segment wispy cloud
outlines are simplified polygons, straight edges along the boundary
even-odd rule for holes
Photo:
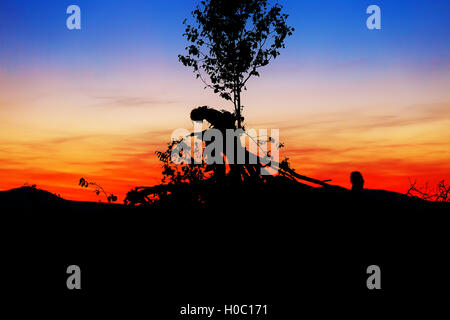
[[[93,105],[99,107],[151,107],[160,106],[177,103],[178,101],[175,100],[151,98],[139,96],[131,96],[109,95],[102,96],[92,96],[96,99],[101,101]]]
[[[77,135],[73,136],[67,136],[49,139],[47,140],[42,142],[42,143],[47,144],[56,144],[56,145],[70,142],[79,141],[95,137],[99,137],[99,135]]]

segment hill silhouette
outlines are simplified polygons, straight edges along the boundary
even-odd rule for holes
[[[448,267],[445,250],[448,239],[449,205],[405,197],[397,193],[380,190],[362,190],[358,194],[346,189],[315,188],[300,184],[281,184],[263,188],[245,186],[246,193],[240,199],[232,196],[243,191],[229,188],[226,198],[216,200],[216,208],[189,207],[181,203],[163,204],[157,207],[132,207],[116,204],[67,201],[45,191],[29,188],[20,188],[0,193],[2,219],[16,245],[8,251],[9,278],[18,292],[32,292],[43,287],[50,298],[62,292],[69,302],[73,294],[64,290],[66,265],[77,263],[88,275],[79,301],[83,303],[95,296],[100,295],[122,304],[125,298],[137,301],[142,298],[142,290],[155,293],[154,302],[155,308],[162,308],[168,304],[190,301],[221,301],[229,299],[241,300],[247,297],[273,301],[279,304],[278,315],[295,313],[295,298],[285,287],[297,288],[314,309],[318,301],[329,298],[336,303],[348,299],[362,303],[376,299],[377,303],[385,303],[396,297],[416,298],[426,292],[432,297],[439,296],[449,280],[442,277]],[[373,264],[379,265],[383,271],[383,293],[368,292],[365,286],[366,267]],[[34,272],[29,274],[28,269],[31,264]]]
[[[44,190],[33,187],[24,186],[6,191],[0,191],[0,208],[12,218],[36,216],[36,217],[68,214],[75,213],[79,215],[83,215],[92,213],[101,212],[107,210],[114,211],[114,208],[121,207],[113,204],[75,201],[66,200],[54,194]]]
[[[335,207],[334,212],[343,207],[350,209],[346,213],[351,213],[352,205],[361,205],[360,215],[365,216],[364,210],[372,211],[374,206],[378,208],[384,208],[384,213],[389,213],[396,209],[398,215],[407,214],[424,214],[442,212],[446,212],[450,207],[448,203],[427,201],[410,197],[400,193],[385,190],[365,189],[357,193],[341,187],[329,188],[313,187],[305,184],[281,183],[270,185],[243,184],[239,186],[218,187],[206,186],[211,194],[219,193],[210,205],[202,209],[225,212],[227,208],[231,210],[236,204],[242,209],[265,209],[262,213],[277,206],[288,206],[298,202],[298,208],[304,211],[310,210],[320,212],[323,207]],[[142,208],[138,207],[132,208],[126,205],[100,202],[87,202],[66,200],[50,192],[32,187],[20,187],[6,191],[0,191],[0,208],[16,218],[22,216],[30,216],[75,214],[83,216],[90,213],[105,214],[127,214],[135,212],[144,212],[149,215],[158,213],[162,210],[181,207],[185,209],[198,209],[198,206],[189,208],[189,203],[164,203],[158,206]],[[245,196],[233,202],[217,198],[224,191],[228,196],[245,192]],[[187,185],[179,189],[188,194],[197,186]],[[270,194],[270,198],[261,196],[265,193]],[[203,191],[204,187],[197,188]],[[210,207],[220,205],[220,207]],[[232,216],[232,212],[227,212]]]

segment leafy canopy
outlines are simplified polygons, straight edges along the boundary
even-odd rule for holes
[[[282,6],[276,3],[270,7],[268,0],[204,0],[192,13],[197,26],[188,25],[185,19],[186,28],[184,35],[190,44],[186,49],[187,55],[179,55],[179,59],[185,66],[192,67],[197,78],[201,78],[207,87],[211,88],[223,98],[234,102],[236,107],[236,95],[240,95],[250,77],[259,75],[258,69],[267,65],[280,54],[279,50],[285,47],[285,37],[292,35],[294,29],[285,23],[289,15],[282,13]],[[210,82],[206,81],[204,74],[209,75]]]

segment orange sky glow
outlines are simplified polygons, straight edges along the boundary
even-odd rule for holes
[[[164,150],[174,130],[179,128],[194,129],[188,115],[193,108],[204,105],[232,111],[232,105],[204,88],[203,83],[178,61],[178,54],[184,53],[186,45],[184,20],[199,1],[191,0],[157,1],[129,2],[110,0],[106,6],[102,1],[78,0],[82,13],[82,28],[70,31],[65,24],[67,4],[60,1],[38,1],[13,0],[0,2],[0,190],[6,190],[27,184],[56,193],[67,199],[87,201],[106,201],[92,191],[77,186],[81,177],[99,184],[123,201],[128,190],[138,186],[151,186],[161,182],[161,166],[154,151]],[[367,188],[385,189],[405,193],[414,179],[419,186],[428,183],[435,185],[442,179],[450,181],[450,31],[448,27],[449,1],[416,1],[407,5],[400,1],[379,1],[383,11],[382,29],[370,31],[366,25],[366,3],[359,1],[304,1],[280,0],[289,16],[288,21],[296,30],[278,57],[260,71],[262,77],[250,79],[242,98],[246,129],[279,129],[281,142],[285,144],[280,157],[288,157],[293,168],[304,175],[350,188],[350,173],[357,170],[363,174]]]
[[[59,194],[66,199],[96,201],[104,199],[77,185],[80,177],[100,184],[109,192],[116,194],[121,202],[130,189],[137,186],[148,186],[160,183],[161,168],[154,151],[163,149],[176,128],[193,129],[188,112],[194,107],[205,104],[224,108],[231,107],[198,84],[188,70],[162,65],[160,70],[144,67],[128,70],[115,69],[94,78],[88,74],[54,70],[28,72],[21,74],[0,72],[0,189],[4,190],[28,184]],[[246,128],[280,128],[280,140],[286,145],[280,156],[290,158],[292,166],[300,173],[319,179],[332,179],[332,183],[349,188],[349,173],[357,169],[363,173],[368,188],[377,188],[405,192],[411,179],[423,184],[450,178],[450,100],[448,94],[449,72],[438,72],[424,80],[420,75],[401,71],[364,76],[364,80],[346,76],[347,69],[335,69],[331,78],[328,70],[293,72],[281,75],[276,68],[270,68],[263,78],[254,80],[244,95]]]

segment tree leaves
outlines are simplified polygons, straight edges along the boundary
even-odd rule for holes
[[[113,194],[107,194],[103,188],[103,187],[98,184],[95,182],[88,182],[85,178],[81,177],[79,181],[79,186],[81,186],[83,188],[87,188],[92,185],[93,186],[95,187],[94,193],[98,196],[101,194],[99,193],[103,193],[107,199],[109,203],[117,201],[117,196],[116,196]]]
[[[270,8],[267,0],[204,0],[192,13],[196,26],[188,25],[186,18],[183,22],[186,26],[184,35],[190,44],[186,48],[187,54],[178,56],[180,62],[187,67],[192,67],[196,77],[201,79],[207,87],[211,88],[223,98],[234,102],[236,111],[240,114],[240,93],[251,76],[260,76],[258,69],[268,65],[271,59],[277,58],[280,53],[280,49],[285,47],[285,38],[291,36],[294,29],[286,24],[288,15],[282,13],[282,7],[277,3]],[[209,82],[205,81],[208,76]]]
[[[192,164],[175,165],[171,160],[172,151],[175,150],[176,153],[182,142],[182,140],[179,140],[168,143],[166,151],[156,151],[156,154],[159,160],[162,162],[163,168],[162,175],[163,173],[162,183],[168,183],[174,185],[178,185],[188,183],[193,184],[203,181],[209,177],[205,172],[207,165],[203,160],[201,164],[190,163]],[[190,153],[190,148],[185,145],[184,144],[184,148],[187,148],[186,152]]]
[[[90,185],[89,184],[84,178],[81,178],[79,181],[79,186],[86,188]]]

